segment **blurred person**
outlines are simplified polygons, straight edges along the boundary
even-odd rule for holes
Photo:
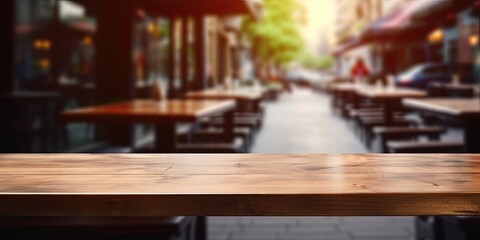
[[[364,59],[358,58],[356,62],[352,67],[350,73],[351,77],[356,81],[362,81],[367,78],[370,74],[369,70],[368,69],[363,60]]]

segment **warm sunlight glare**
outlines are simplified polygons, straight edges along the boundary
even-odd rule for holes
[[[306,41],[308,49],[316,52],[322,51],[322,45],[331,45],[333,38],[333,32],[335,4],[334,0],[299,0],[305,7],[307,14],[307,23],[303,26],[302,33]]]

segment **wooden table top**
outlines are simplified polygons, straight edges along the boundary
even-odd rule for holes
[[[354,83],[337,83],[339,84],[334,84],[332,85],[332,89],[336,91],[347,92],[352,92],[356,91],[357,85]]]
[[[266,91],[264,88],[255,89],[253,88],[242,88],[238,89],[231,90],[211,89],[199,91],[190,92],[185,95],[186,98],[195,99],[212,99],[223,100],[227,99],[242,100],[247,100],[251,101],[260,100],[263,96]]]
[[[309,154],[305,155],[269,154],[207,154],[201,155],[95,154],[0,154],[0,216],[119,216],[230,215],[326,216],[330,215],[345,216],[404,215],[480,215],[480,155],[468,154],[449,155],[409,154]]]
[[[444,87],[448,89],[457,90],[466,90],[475,89],[473,88],[480,86],[477,84],[459,83],[434,83],[433,86],[442,87]]]
[[[367,86],[356,87],[356,92],[360,95],[366,97],[377,99],[390,98],[417,98],[426,97],[427,95],[426,91],[414,89],[396,87],[394,88],[377,87],[371,86],[373,87]]]
[[[236,103],[232,100],[166,100],[162,101],[146,100],[135,100],[131,101],[100,106],[90,107],[67,111],[61,114],[62,120],[71,122],[78,121],[95,121],[93,122],[106,121],[145,122],[171,122],[184,121],[188,122],[198,120],[198,118],[221,114],[227,111],[235,109]]]
[[[480,117],[480,99],[476,98],[428,98],[424,99],[404,99],[402,104],[407,107],[416,109],[432,111],[454,116],[461,117],[475,116]]]

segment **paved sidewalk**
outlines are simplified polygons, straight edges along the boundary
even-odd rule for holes
[[[354,134],[352,130],[348,128],[347,122],[332,113],[330,106],[330,101],[329,96],[323,93],[315,93],[307,89],[297,89],[291,94],[283,94],[277,102],[268,102],[264,104],[266,112],[264,123],[262,128],[256,137],[252,152],[259,153],[364,153],[367,151]]]
[[[292,94],[284,94],[277,102],[265,103],[266,115],[264,124],[256,139],[252,152],[257,153],[363,153],[367,151],[354,135],[352,131],[347,127],[346,122],[333,115],[330,109],[328,96],[321,93],[315,93],[305,89],[296,89]],[[347,240],[413,240],[414,228],[414,217],[409,217],[209,217],[209,240]]]

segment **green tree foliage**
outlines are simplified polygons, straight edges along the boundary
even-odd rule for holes
[[[330,69],[332,67],[334,62],[333,58],[329,55],[325,55],[318,57],[310,53],[304,53],[304,54],[300,60],[300,64],[304,67],[309,69],[324,70]]]
[[[305,22],[305,10],[303,6],[295,0],[264,0],[264,12],[261,21],[256,21],[249,17],[245,18],[243,29],[247,36],[250,40],[255,53],[260,60],[265,63],[277,66],[283,66],[297,59],[303,51],[304,42],[299,31],[299,25]]]

